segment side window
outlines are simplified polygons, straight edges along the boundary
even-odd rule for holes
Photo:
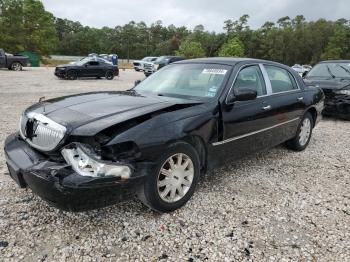
[[[97,61],[90,61],[89,64],[91,66],[98,66],[99,64],[99,62]]]
[[[249,66],[244,68],[239,72],[236,80],[234,86],[234,90],[235,92],[241,89],[247,88],[252,89],[257,91],[257,95],[259,96],[266,95],[266,88],[264,79],[260,69],[258,65],[252,65],[254,66]]]
[[[272,93],[277,93],[289,91],[296,89],[297,89],[297,85],[294,79],[290,73],[286,70],[278,67],[272,66],[265,66],[268,75],[271,83],[272,89]]]

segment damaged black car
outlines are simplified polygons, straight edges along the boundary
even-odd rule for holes
[[[318,87],[322,88],[325,95],[325,108],[323,112],[324,116],[334,117],[346,120],[350,120],[350,60],[339,60],[337,61],[325,61],[318,64],[305,76],[305,83],[308,85],[314,85]]]
[[[64,210],[79,211],[102,207],[136,196],[146,205],[159,212],[170,212],[184,205],[193,194],[197,183],[201,175],[223,164],[232,163],[247,154],[284,143],[293,150],[302,151],[308,146],[314,126],[319,122],[325,96],[320,88],[306,86],[300,76],[287,66],[264,60],[211,58],[181,61],[163,68],[128,91],[88,93],[43,101],[28,108],[21,117],[19,132],[9,136],[5,143],[5,154],[10,176],[23,188],[29,187],[32,191],[51,204]]]

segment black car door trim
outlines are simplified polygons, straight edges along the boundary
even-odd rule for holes
[[[262,129],[252,132],[242,135],[231,138],[221,141],[213,143],[211,144],[214,146],[216,146],[231,142],[247,137],[253,135],[270,130],[271,129],[284,125],[293,122],[297,121],[301,118],[298,117],[282,123],[277,124],[273,126]]]

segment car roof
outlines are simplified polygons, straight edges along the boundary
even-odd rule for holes
[[[175,62],[178,64],[179,63],[207,63],[220,64],[233,66],[237,64],[237,63],[244,62],[263,63],[267,63],[271,64],[282,65],[282,64],[276,62],[265,60],[250,58],[240,58],[220,57],[212,57],[210,58],[203,58],[184,60],[179,62]]]
[[[350,60],[328,60],[326,61],[322,61],[319,63],[350,63]]]

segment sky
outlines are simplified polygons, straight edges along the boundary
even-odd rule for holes
[[[266,21],[271,21],[275,22],[279,17],[289,16],[292,18],[302,13],[308,21],[320,18],[325,18],[331,20],[342,18],[350,19],[350,0],[234,0],[135,0],[58,0],[42,0],[47,11],[53,13],[56,17],[65,18],[75,21],[79,21],[82,25],[100,28],[104,26],[112,27],[125,24],[132,20],[136,22],[143,21],[148,25],[158,20],[162,20],[164,25],[185,26],[192,29],[196,25],[200,24],[204,25],[206,30],[220,32],[222,31],[223,22],[228,19],[236,20],[244,14],[250,15],[249,24],[252,28],[258,28],[263,25]]]

